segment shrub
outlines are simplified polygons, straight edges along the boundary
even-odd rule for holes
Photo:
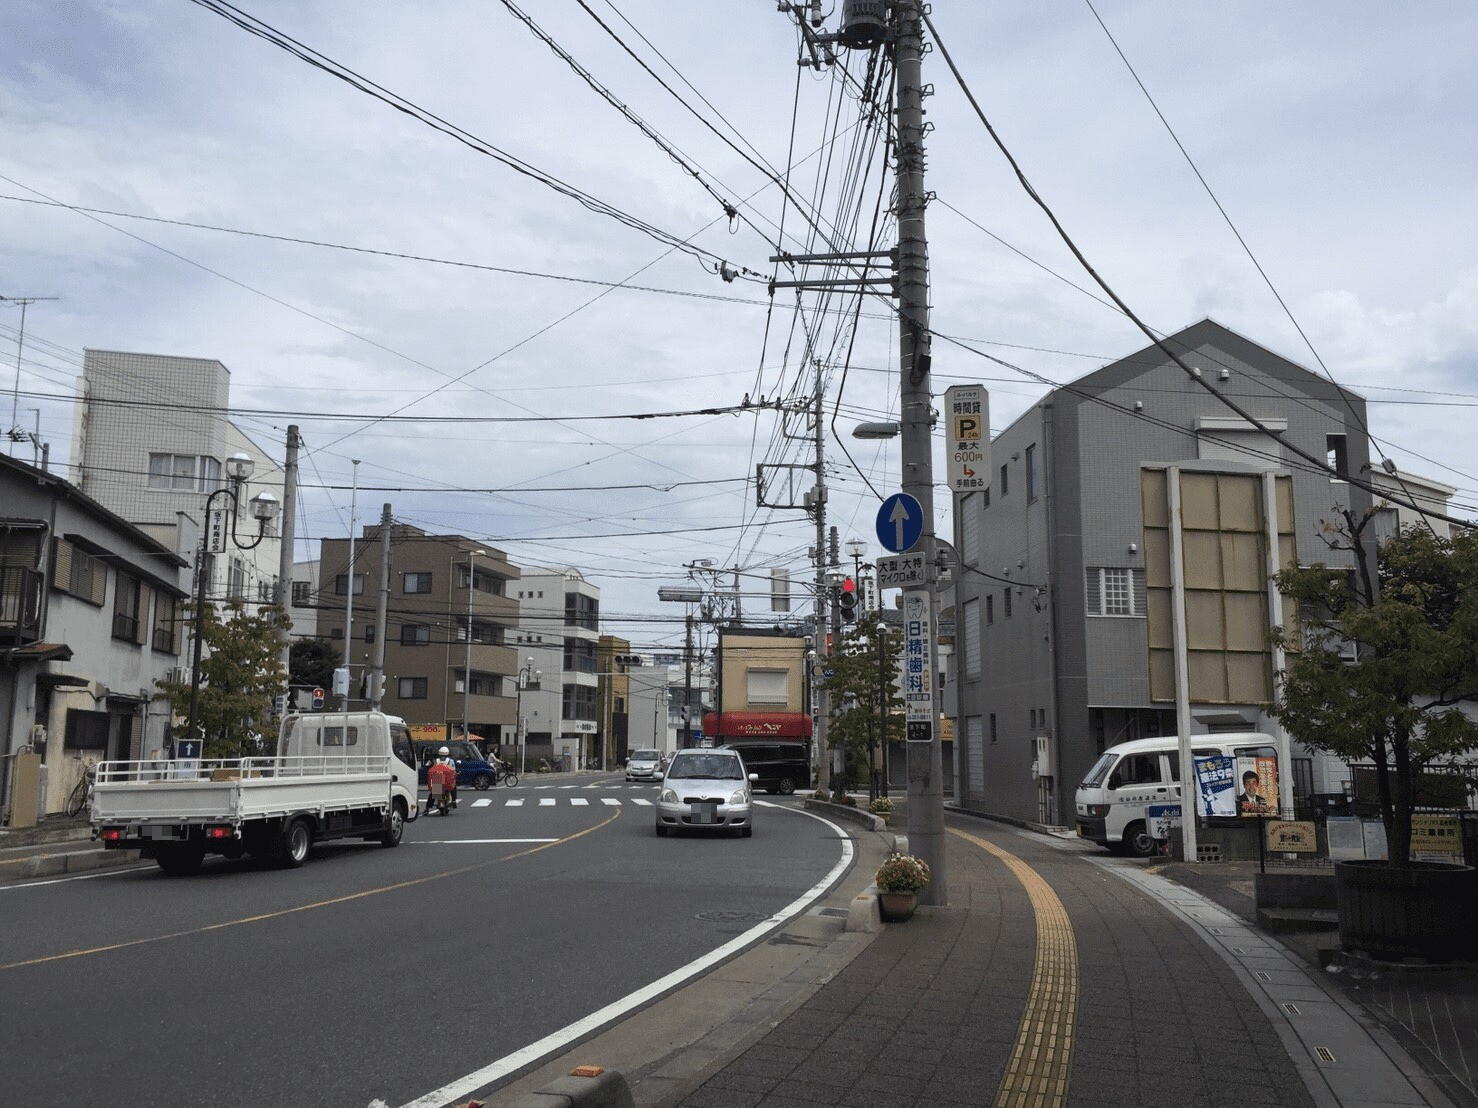
[[[817,788],[814,794],[814,799],[821,802],[828,802],[830,799],[830,794],[824,788]]]
[[[892,815],[895,809],[893,801],[887,797],[880,797],[877,799],[873,800],[869,806],[869,811],[874,814],[885,817]]]
[[[894,853],[888,856],[875,873],[875,883],[881,893],[917,893],[929,884],[931,876],[927,863],[914,856]]]
[[[856,807],[856,799],[849,794],[844,792],[838,792],[833,799],[833,803],[843,806],[852,807]]]

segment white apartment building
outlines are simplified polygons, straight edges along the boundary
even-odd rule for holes
[[[543,673],[539,688],[522,693],[521,713],[530,757],[541,756],[541,747],[570,766],[599,765],[598,640],[600,590],[573,567],[525,569],[508,591],[519,606],[516,640],[513,645],[523,666],[532,657],[533,668]]]

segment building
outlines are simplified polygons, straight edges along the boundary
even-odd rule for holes
[[[181,665],[183,647],[182,606],[187,597],[188,564],[167,546],[57,477],[10,458],[0,457],[0,706],[0,800],[9,823],[35,796],[35,788],[15,788],[13,755],[29,748],[40,755],[46,812],[59,812],[89,762],[164,757],[170,738],[171,703],[156,696],[156,684]]]
[[[382,710],[415,726],[446,725],[456,734],[469,719],[472,735],[507,747],[512,745],[517,705],[516,680],[520,655],[513,645],[519,604],[509,593],[521,574],[502,551],[459,535],[433,535],[415,527],[396,523],[390,529],[391,557],[386,613]],[[351,581],[349,539],[323,539],[316,570],[317,590],[295,589],[298,609],[316,605],[318,635],[343,649],[348,624],[351,706],[363,707],[370,691],[362,685],[374,654],[383,557],[380,525],[367,525],[354,547]],[[305,567],[304,584],[313,579]]]
[[[1267,587],[1269,555],[1341,564],[1320,539],[1321,522],[1345,505],[1360,513],[1371,506],[1370,493],[1302,460],[1284,444],[1291,444],[1349,474],[1370,474],[1364,399],[1208,319],[1166,339],[1201,376],[1195,381],[1155,347],[1140,350],[1044,397],[992,441],[988,488],[954,496],[955,542],[961,565],[955,584],[956,796],[965,807],[1015,818],[1059,824],[1072,822],[1075,787],[1101,750],[1123,740],[1177,732],[1173,682],[1165,684],[1170,662],[1168,581],[1163,578],[1169,525],[1164,491],[1178,478],[1190,570],[1188,627],[1193,677],[1208,679],[1190,705],[1193,733],[1242,729],[1279,733],[1264,707],[1273,699],[1267,629],[1276,602]],[[1338,792],[1337,768],[1295,747],[1292,762],[1295,793]],[[1222,392],[1280,437],[1276,442],[1227,407],[1214,393]],[[1246,492],[1257,482],[1271,491],[1267,500]]]
[[[599,635],[600,590],[573,567],[524,569],[515,593],[518,610],[516,649],[520,657],[530,658],[543,675],[539,691],[525,691],[523,708],[529,757],[554,757],[569,767],[602,765],[599,693]]]
[[[253,471],[239,490],[237,519],[244,542],[259,533],[247,505],[261,491],[282,500],[285,474],[272,456],[229,419],[230,373],[218,360],[86,349],[71,450],[76,485],[92,499],[195,563],[208,495],[225,484],[225,460],[240,453],[252,459]],[[224,553],[204,555],[208,596],[260,603],[275,603],[280,561],[279,519],[268,522],[265,539],[249,551],[227,544]]]

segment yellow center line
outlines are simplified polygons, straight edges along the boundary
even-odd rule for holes
[[[470,872],[527,856],[572,841],[599,830],[617,818],[621,813],[618,809],[599,823],[569,836],[502,857],[442,871],[371,889],[267,913],[220,922],[189,929],[90,948],[69,951],[0,965],[0,972],[57,961],[104,953],[222,930],[323,908],[412,887],[433,881]]]
[[[1055,1108],[1066,1105],[1079,989],[1079,971],[1075,937],[1066,909],[1049,884],[1019,857],[979,837],[951,828],[951,833],[976,845],[1001,860],[1024,887],[1032,906],[1036,923],[1036,950],[1031,983],[1012,1054],[994,1100],[995,1108]]]

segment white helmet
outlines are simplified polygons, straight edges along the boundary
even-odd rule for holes
[[[450,757],[450,748],[444,745],[438,751],[439,756],[444,757]]]

